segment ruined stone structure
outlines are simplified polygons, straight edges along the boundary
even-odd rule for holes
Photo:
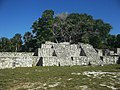
[[[37,56],[33,56],[34,54],[34,53],[20,52],[0,52],[0,69],[8,68],[21,67],[32,67],[33,66],[35,61],[37,61],[38,57]]]
[[[39,47],[36,55],[33,51],[33,53],[21,52],[0,52],[0,68],[2,69],[6,68],[23,67],[41,66],[65,66],[82,65],[100,65],[115,64],[120,63],[120,48],[117,48],[117,52],[115,53],[114,51],[106,50],[102,50],[93,48],[93,46],[89,44],[80,43],[78,44],[71,44],[67,42],[60,43],[46,42],[44,45],[43,43],[40,49]]]
[[[94,49],[92,45],[88,44],[81,43],[77,44],[73,44],[69,45],[71,44],[66,42],[60,43],[45,42],[47,43],[43,44],[42,43],[42,47],[38,49],[38,57],[40,57],[40,60],[42,64],[39,65],[46,66],[65,66],[82,65],[98,65],[113,64],[117,64],[119,60],[120,53],[120,49],[117,49],[117,53],[113,53],[115,52],[113,51],[104,50],[104,53],[103,50],[95,49]],[[105,56],[104,54],[105,52]]]

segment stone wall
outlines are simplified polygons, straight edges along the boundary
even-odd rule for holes
[[[31,52],[0,52],[0,58],[2,56],[3,57],[7,57],[5,56],[10,57],[16,57],[14,56],[19,57],[20,57],[23,56],[21,57],[26,56],[27,57],[35,55],[34,54],[34,52],[29,53]]]
[[[38,61],[38,56],[34,56],[33,57],[34,53],[20,52],[0,52],[0,69],[8,68],[23,67],[30,67],[35,66]]]
[[[89,44],[80,43],[78,44],[69,44],[68,42],[60,43],[46,42],[46,43],[42,45],[42,47],[38,49],[38,56],[43,58],[39,61],[43,63],[39,65],[46,66],[65,66],[82,65],[101,65],[112,64],[116,64],[119,59],[119,56],[114,53],[114,51],[104,50],[97,49],[93,48],[93,46]]]
[[[113,64],[117,64],[117,62],[119,58],[119,56],[103,56],[103,63],[104,65]]]
[[[24,52],[0,52],[0,69],[8,68],[23,67],[41,66],[66,66],[83,65],[99,65],[116,64],[120,64],[120,48],[117,48],[117,52],[111,51],[107,49],[105,50],[97,49],[93,48],[93,46],[89,44],[80,43],[78,44],[71,44],[67,42],[60,43],[46,42],[44,43],[46,44],[42,44],[41,48],[38,48],[37,53],[31,52],[32,53]],[[34,56],[35,55],[37,56]]]
[[[63,59],[64,58],[54,57],[44,57],[42,58],[43,62],[42,61],[43,65],[41,66],[68,66],[81,65],[89,65],[88,58],[84,56],[79,56],[81,57],[71,57]]]

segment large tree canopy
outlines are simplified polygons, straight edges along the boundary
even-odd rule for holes
[[[37,42],[37,47],[40,47],[41,43],[45,42],[46,41],[63,42],[77,43],[80,42],[89,43],[93,45],[93,46],[98,48],[102,47],[102,43],[103,44],[106,44],[107,42],[106,38],[109,36],[109,33],[112,28],[110,24],[107,23],[100,19],[95,19],[90,15],[86,14],[72,13],[70,14],[62,13],[55,16],[53,10],[45,10],[43,13],[41,18],[37,18],[39,19],[33,23],[32,28],[34,30],[32,30],[35,35],[36,36],[34,36]],[[95,43],[91,42],[93,41],[97,43]],[[93,39],[96,38],[98,39]],[[101,45],[99,45],[100,43]]]
[[[45,10],[42,14],[42,16],[38,17],[38,19],[37,20],[33,22],[32,27],[31,26],[32,30],[31,32],[26,32],[23,37],[23,44],[22,42],[22,38],[21,34],[15,34],[15,36],[13,38],[9,39],[5,37],[0,38],[0,51],[36,51],[34,50],[41,46],[41,44],[45,42],[46,41],[50,41],[58,43],[61,42],[65,42],[76,43],[80,42],[92,44],[95,48],[115,48],[120,47],[120,34],[116,35],[113,35],[109,34],[109,33],[112,28],[112,26],[108,23],[107,23],[100,19],[94,19],[92,15],[77,13],[69,13],[71,14],[65,13],[64,12],[60,14],[55,15],[53,10]]]

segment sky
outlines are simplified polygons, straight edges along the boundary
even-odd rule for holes
[[[32,31],[31,27],[34,21],[35,21],[40,17],[41,17],[43,11],[49,9],[50,9],[54,10],[55,14],[59,14],[63,12],[72,13],[86,13],[93,16],[95,20],[96,19],[101,19],[105,22],[111,24],[113,28],[110,32],[110,34],[120,34],[120,0],[0,0],[0,38],[2,37],[6,37],[11,38],[17,33],[24,35],[24,33],[28,31]]]

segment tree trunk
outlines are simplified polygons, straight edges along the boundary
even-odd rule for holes
[[[52,32],[55,39],[56,43],[58,43],[58,41],[56,37],[54,36],[56,36],[53,30],[54,30],[54,26]]]

